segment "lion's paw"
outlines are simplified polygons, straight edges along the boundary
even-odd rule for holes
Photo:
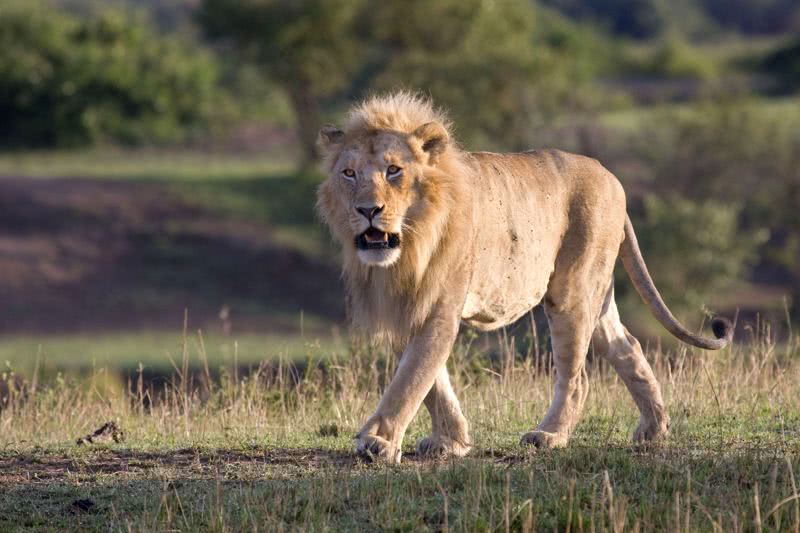
[[[552,449],[566,446],[568,441],[568,436],[564,433],[554,433],[537,430],[526,433],[521,437],[520,444],[524,446],[533,446],[537,448]]]
[[[393,446],[391,442],[379,436],[366,434],[357,436],[355,450],[357,455],[367,462],[377,462],[400,463],[401,457],[401,450]]]
[[[663,440],[669,432],[669,422],[666,420],[659,422],[650,418],[650,420],[640,420],[639,424],[633,434],[633,442],[640,443]]]
[[[463,444],[445,436],[431,436],[418,440],[416,447],[417,455],[428,458],[463,457],[470,451],[471,446]]]

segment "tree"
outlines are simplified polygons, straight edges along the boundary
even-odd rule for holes
[[[752,263],[752,253],[736,247],[752,248],[759,269],[768,272],[774,282],[787,284],[794,293],[794,313],[800,317],[800,220],[797,215],[800,195],[800,120],[795,113],[788,113],[782,108],[772,110],[753,100],[735,99],[730,101],[710,102],[690,110],[673,110],[653,115],[631,144],[650,170],[648,189],[659,197],[669,198],[673,195],[683,198],[682,202],[673,199],[664,207],[652,200],[645,205],[647,213],[640,231],[653,233],[653,248],[664,257],[665,272],[697,270],[686,281],[696,280],[695,286],[707,290],[711,287],[699,273],[703,264],[695,260],[695,267],[682,266],[698,250],[717,250],[717,256],[732,261],[724,268],[709,262],[710,273],[721,272],[749,257],[745,263]],[[668,237],[682,235],[696,240],[697,247],[688,244],[682,248]],[[673,285],[683,291],[683,280],[676,280]],[[729,278],[738,272],[740,277],[746,269],[733,271]],[[680,258],[679,265],[672,265],[676,257]],[[674,214],[675,222],[669,220],[670,212]],[[737,225],[730,226],[730,220],[737,220]]]
[[[462,138],[484,146],[515,149],[529,147],[537,126],[563,109],[581,105],[583,82],[603,66],[605,48],[594,33],[538,8],[527,0],[453,0],[390,2],[375,0],[202,0],[199,20],[207,36],[230,44],[240,57],[257,61],[286,92],[293,105],[304,163],[313,160],[322,104],[360,97],[369,90],[415,89],[431,95],[436,102],[452,111]]]
[[[354,28],[355,18],[362,0],[202,0],[198,14],[199,23],[208,37],[231,44],[236,53],[263,66],[272,80],[285,90],[294,111],[303,164],[308,164],[316,158],[315,140],[320,123],[320,101],[349,85],[352,76],[361,64],[361,52]]]
[[[0,6],[0,137],[6,145],[72,146],[107,140],[137,143],[178,139],[192,128],[204,123],[218,101],[216,64],[208,54],[190,48],[177,38],[158,35],[144,20],[137,20],[115,11],[107,11],[97,16],[78,19],[37,1],[11,1]]]
[[[605,48],[593,32],[577,27],[562,18],[538,8],[528,0],[499,0],[492,2],[477,0],[410,0],[406,2],[373,2],[361,23],[375,50],[371,57],[377,65],[373,86],[383,89],[401,87],[423,91],[452,113],[461,139],[476,146],[517,150],[530,148],[540,127],[554,119],[556,115],[584,105],[584,82],[602,68]]]

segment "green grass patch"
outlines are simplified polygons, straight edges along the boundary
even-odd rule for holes
[[[105,369],[112,372],[132,372],[142,366],[147,370],[170,374],[175,366],[181,367],[185,353],[192,368],[197,369],[206,363],[214,370],[224,367],[259,365],[262,361],[275,362],[282,360],[289,362],[326,360],[334,354],[344,352],[342,344],[329,337],[250,333],[227,336],[218,333],[206,335],[195,333],[185,337],[179,333],[147,332],[91,335],[62,335],[47,337],[12,336],[0,339],[0,365],[31,377],[38,361],[39,371],[49,376],[57,372],[71,373]]]
[[[110,147],[101,147],[84,150],[34,150],[5,152],[0,155],[0,174],[39,177],[80,177],[104,179],[149,179],[173,181],[220,180],[232,178],[243,178],[291,172],[293,168],[292,159],[271,153],[257,155],[251,154],[219,153],[195,150],[141,149],[136,150]]]

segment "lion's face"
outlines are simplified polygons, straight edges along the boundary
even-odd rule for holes
[[[332,159],[327,180],[320,189],[320,203],[335,234],[342,242],[352,242],[359,260],[366,265],[387,267],[397,262],[403,252],[404,239],[413,231],[414,214],[423,208],[425,166],[430,164],[432,144],[427,145],[415,135],[389,131],[371,131],[347,140],[342,132],[335,130],[330,134],[337,149]]]

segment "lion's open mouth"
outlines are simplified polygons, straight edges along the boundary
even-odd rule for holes
[[[395,233],[388,233],[373,227],[371,227],[362,233],[355,237],[355,241],[356,247],[361,250],[367,250],[390,249],[400,247],[400,236]]]

